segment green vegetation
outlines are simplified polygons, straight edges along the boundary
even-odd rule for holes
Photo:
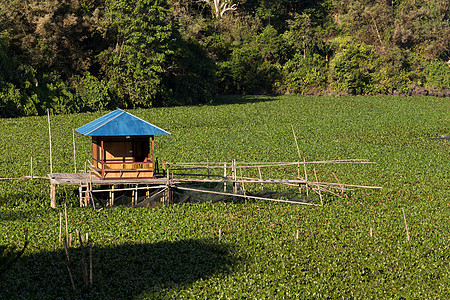
[[[297,152],[292,135],[291,123],[295,129],[302,154],[309,160],[343,158],[365,158],[378,163],[373,165],[336,165],[317,168],[319,179],[326,179],[332,170],[345,183],[380,185],[382,190],[360,190],[349,193],[349,198],[326,197],[324,207],[310,207],[267,202],[238,200],[226,202],[174,205],[154,209],[108,208],[101,211],[77,207],[78,201],[73,189],[58,189],[58,209],[49,209],[49,186],[46,180],[0,181],[0,245],[22,249],[27,229],[29,244],[20,260],[1,277],[0,298],[237,298],[411,298],[444,299],[449,297],[450,228],[448,139],[427,139],[448,134],[450,104],[446,99],[430,97],[307,97],[291,96],[269,97],[222,97],[212,105],[171,108],[136,109],[131,112],[171,132],[173,136],[156,138],[157,157],[167,161],[229,161],[297,161]],[[35,158],[34,175],[49,173],[47,123],[45,116],[0,120],[1,143],[0,147],[1,177],[16,177],[29,174],[30,154]],[[66,267],[64,250],[58,241],[59,215],[63,210],[63,201],[69,204],[69,232],[88,233],[93,244],[93,288],[84,288],[80,267],[81,251],[77,242],[70,250],[76,293],[72,290]],[[97,112],[52,117],[55,173],[73,171],[72,152],[72,130],[104,114]],[[78,169],[89,156],[89,138],[77,136]],[[401,208],[404,208],[410,236],[408,242]],[[297,173],[293,170],[280,175],[286,178]]]
[[[284,94],[404,94],[449,96],[450,60],[450,39],[449,6],[442,0],[395,0],[390,1],[332,0],[303,1],[285,0],[157,0],[68,0],[64,1],[8,0],[0,3],[0,117],[43,115],[48,107],[55,113],[73,113],[118,108],[153,107],[210,103],[215,95]]]

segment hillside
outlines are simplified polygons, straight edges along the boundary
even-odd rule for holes
[[[450,30],[448,1],[436,0],[402,0],[390,1],[330,0],[308,1],[284,0],[178,0],[71,0],[63,1],[13,0],[0,2],[0,117],[43,115],[48,108],[55,113],[70,113],[94,111],[107,109],[205,104],[211,102],[218,95],[292,94],[313,95],[429,95],[445,97],[450,96]]]

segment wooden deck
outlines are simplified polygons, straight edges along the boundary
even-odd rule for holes
[[[88,183],[96,185],[102,185],[125,184],[146,184],[165,185],[169,184],[167,178],[127,178],[119,179],[121,178],[109,179],[102,179],[95,175],[88,173],[53,173],[48,175],[51,185],[82,185]]]

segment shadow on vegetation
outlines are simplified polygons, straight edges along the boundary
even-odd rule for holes
[[[274,101],[278,99],[276,95],[227,95],[223,96],[219,96],[214,99],[211,103],[205,104],[211,106],[215,106],[233,104],[237,104],[256,103]]]
[[[153,298],[161,298],[172,289],[178,289],[193,283],[198,280],[207,278],[215,274],[231,272],[237,260],[233,255],[233,247],[227,244],[203,239],[199,240],[191,239],[171,242],[165,241],[152,244],[126,244],[113,247],[93,247],[93,284],[91,288],[84,286],[81,263],[82,254],[81,247],[74,247],[69,249],[72,273],[76,289],[74,293],[71,284],[66,263],[66,257],[63,249],[49,252],[35,253],[23,256],[17,264],[4,274],[0,280],[0,299],[23,298],[92,298],[103,299],[107,298],[122,299],[136,298],[141,295]],[[85,246],[88,273],[89,271],[89,249]]]

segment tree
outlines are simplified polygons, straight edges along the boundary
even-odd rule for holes
[[[108,0],[107,4],[104,34],[109,47],[99,55],[102,66],[102,73],[111,83],[119,89],[119,95],[126,98],[129,106],[141,106],[148,107],[153,105],[157,98],[164,97],[166,92],[162,83],[163,74],[173,67],[171,57],[174,53],[175,40],[173,25],[168,21],[167,9],[164,5],[158,4],[162,1],[146,0]]]
[[[218,19],[222,18],[224,14],[228,11],[233,11],[237,10],[237,4],[233,4],[232,0],[201,0],[201,1],[206,3],[211,6],[211,8],[216,19]]]

